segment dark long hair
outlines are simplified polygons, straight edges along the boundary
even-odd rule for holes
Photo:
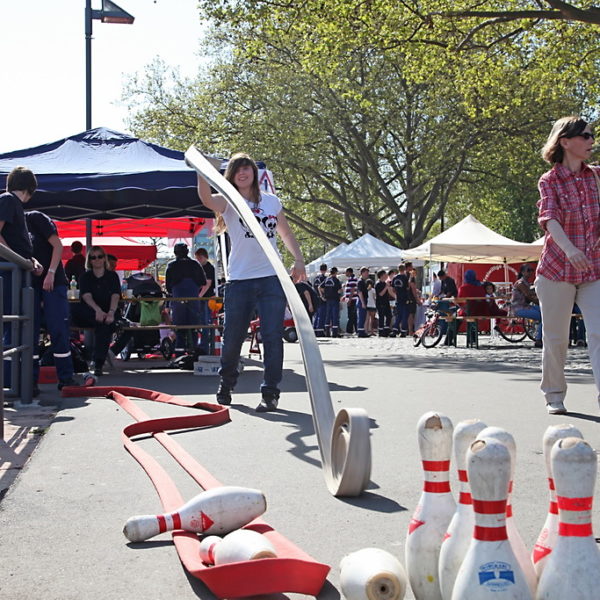
[[[248,166],[252,167],[254,176],[251,188],[251,198],[248,199],[257,206],[260,202],[261,197],[259,183],[258,167],[252,158],[247,153],[235,153],[229,160],[224,175],[225,179],[238,189],[234,182],[235,174],[241,167]],[[224,232],[226,228],[223,218],[221,214],[217,214],[215,229],[217,234]]]
[[[550,164],[561,163],[564,157],[564,151],[560,142],[560,138],[572,138],[582,134],[588,124],[584,119],[579,116],[568,116],[560,119],[555,122],[553,126],[550,134],[541,152],[543,159]]]

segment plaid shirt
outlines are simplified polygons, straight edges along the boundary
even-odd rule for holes
[[[592,266],[590,270],[582,271],[576,270],[547,231],[537,273],[553,281],[561,281],[573,284],[579,284],[600,279],[600,247],[594,249],[594,245],[600,236],[600,199],[592,168],[585,164],[580,172],[574,173],[558,162],[554,167],[540,178],[538,185],[540,199],[537,204],[539,210],[538,223],[545,231],[548,220],[556,220],[562,227],[566,235],[577,248],[584,252]],[[600,175],[600,167],[594,167],[595,174]]]

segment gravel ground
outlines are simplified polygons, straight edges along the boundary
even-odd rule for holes
[[[532,341],[528,340],[518,343],[509,343],[501,338],[484,335],[479,335],[479,348],[467,348],[465,335],[459,335],[457,346],[445,346],[442,342],[433,348],[425,348],[421,345],[415,347],[412,338],[385,338],[373,337],[360,339],[352,336],[335,339],[320,338],[318,343],[323,344],[330,343],[358,350],[367,350],[382,355],[396,355],[416,357],[422,357],[424,361],[430,361],[434,358],[442,358],[445,363],[455,361],[481,363],[492,368],[496,368],[500,365],[506,366],[517,365],[521,368],[527,368],[537,372],[541,370],[542,349],[534,348]],[[592,374],[587,347],[571,347],[568,352],[565,368],[566,373]]]

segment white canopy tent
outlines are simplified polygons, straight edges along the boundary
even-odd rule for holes
[[[344,250],[349,244],[344,243],[340,244],[320,257],[312,261],[306,265],[306,272],[310,275],[317,272],[319,269],[320,265],[324,263],[330,266],[329,261],[338,253]]]
[[[416,248],[405,250],[403,254],[405,259],[418,259],[443,262],[488,264],[495,263],[506,264],[538,261],[543,247],[536,243],[521,243],[505,237],[488,228],[470,214],[455,225]]]
[[[310,263],[307,268],[311,274],[310,265],[316,265],[314,270],[318,270],[319,265],[324,262],[330,267],[335,266],[339,269],[350,267],[357,269],[364,266],[374,269],[382,267],[389,267],[398,266],[403,259],[404,251],[381,240],[368,233],[347,245],[342,245]]]

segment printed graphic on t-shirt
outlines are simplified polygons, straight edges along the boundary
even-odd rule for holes
[[[265,215],[265,214],[260,207],[252,208],[250,209],[256,218],[258,223],[262,228],[268,238],[275,238],[276,230],[278,220],[276,215]],[[254,236],[248,228],[243,220],[240,217],[239,222],[241,227],[245,233],[244,236],[247,238],[254,238]]]

